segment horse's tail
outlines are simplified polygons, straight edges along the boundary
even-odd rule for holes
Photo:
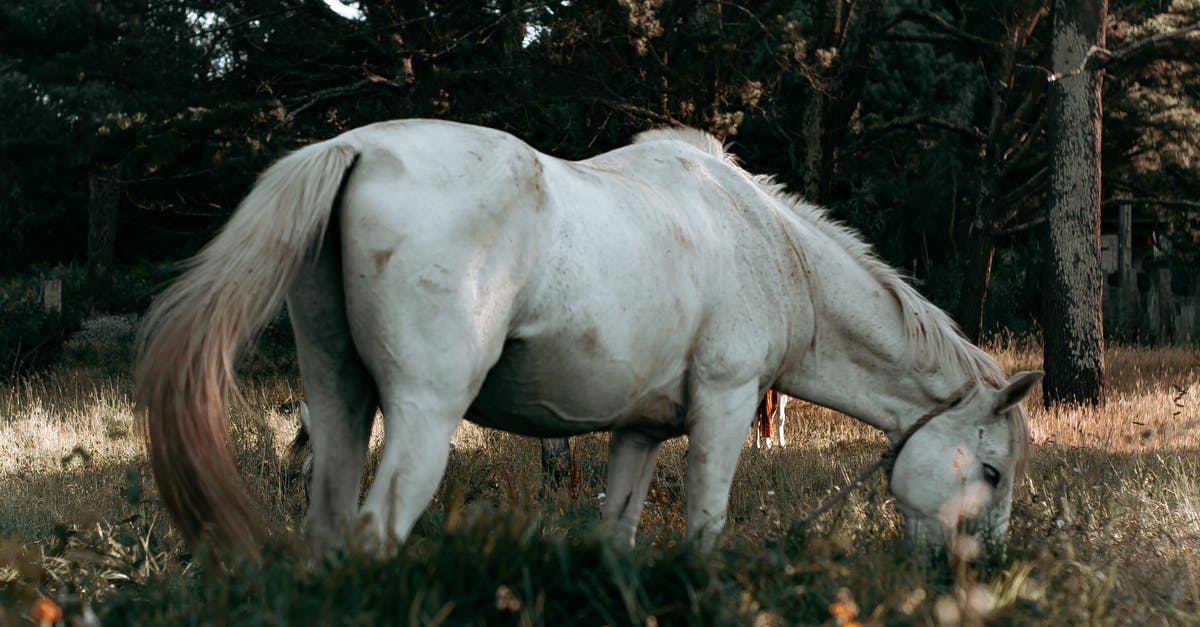
[[[254,551],[266,537],[266,528],[237,469],[224,403],[236,390],[234,371],[238,356],[277,312],[300,266],[314,255],[324,235],[343,184],[358,155],[358,148],[343,137],[301,149],[268,168],[217,237],[189,262],[187,270],[153,304],[140,329],[135,400],[144,422],[152,468],[164,505],[189,544],[207,540],[217,547],[235,547]]]

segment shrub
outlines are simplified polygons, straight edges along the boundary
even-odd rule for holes
[[[60,356],[63,344],[72,332],[78,329],[84,314],[83,289],[83,273],[79,268],[59,267],[43,269],[32,275],[9,279],[0,283],[0,356],[3,366],[0,376],[13,376],[49,365]],[[52,279],[61,280],[63,285],[63,311],[58,316],[44,312],[42,290],[43,282]]]

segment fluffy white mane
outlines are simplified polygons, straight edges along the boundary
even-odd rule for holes
[[[765,192],[849,252],[866,271],[898,301],[907,326],[907,334],[914,364],[919,369],[928,370],[939,364],[949,364],[977,381],[999,386],[1005,383],[1002,370],[992,357],[965,339],[955,322],[943,311],[928,301],[895,270],[877,257],[860,235],[845,225],[830,218],[825,210],[789,192],[771,176],[745,174]],[[700,149],[740,169],[736,157],[727,151],[718,139],[700,130],[680,127],[649,130],[635,136],[634,143],[663,140],[680,141]]]
[[[686,127],[671,127],[648,130],[638,133],[633,140],[634,144],[655,141],[679,141],[695,147],[711,155],[733,163],[737,160],[734,156],[726,152],[724,145],[717,138],[706,132]]]
[[[747,172],[747,176],[762,190],[796,215],[846,250],[899,304],[905,322],[911,359],[918,369],[929,370],[946,363],[980,384],[1002,388],[1006,383],[1003,370],[991,356],[967,340],[955,322],[943,311],[931,303],[914,288],[893,268],[879,258],[856,231],[830,218],[825,210],[787,191],[784,185],[767,175],[754,175]],[[636,136],[635,143],[657,140],[673,140],[685,142],[721,159],[732,166],[741,169],[736,157],[726,151],[724,145],[710,134],[690,128],[672,128],[647,131]],[[1030,448],[1028,421],[1024,409],[1014,408],[1007,413],[1013,450],[1017,458],[1017,475],[1021,476]]]

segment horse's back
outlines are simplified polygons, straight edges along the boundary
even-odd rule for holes
[[[438,368],[438,360],[448,362],[446,375],[465,362],[487,373],[470,393],[478,394],[470,414],[482,423],[543,436],[609,428],[634,420],[665,431],[681,432],[686,377],[698,358],[710,369],[763,367],[762,337],[771,333],[746,291],[759,268],[747,268],[748,249],[760,243],[731,193],[718,179],[738,175],[717,156],[679,141],[637,144],[581,162],[568,162],[544,155],[504,132],[456,124],[412,121],[368,127],[355,135],[362,157],[346,187],[341,218],[346,298],[358,344],[384,369]],[[407,338],[445,336],[437,351],[411,351]],[[715,323],[721,330],[705,333]]]

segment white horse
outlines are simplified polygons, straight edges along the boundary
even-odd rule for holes
[[[731,483],[749,418],[768,387],[842,411],[900,438],[916,419],[937,406],[945,409],[905,441],[891,472],[891,489],[914,537],[938,544],[952,537],[962,517],[973,517],[1000,539],[1007,529],[1013,484],[1027,453],[1028,434],[1021,402],[1041,373],[1021,373],[1006,382],[996,362],[961,337],[950,320],[870,253],[858,237],[765,178],[748,175],[708,134],[682,129],[649,131],[629,146],[578,163],[551,158],[501,131],[440,121],[407,120],[367,126],[297,151],[268,169],[221,232],[153,306],[143,325],[135,397],[146,418],[152,464],[164,504],[187,539],[253,548],[265,536],[260,519],[237,473],[225,410],[238,354],[287,300],[311,419],[313,479],[305,532],[316,546],[337,542],[350,529],[379,541],[403,540],[431,499],[446,467],[451,436],[463,415],[478,424],[543,438],[612,431],[604,517],[615,540],[631,544],[662,440],[689,436],[685,497],[688,535],[710,548],[723,528]],[[361,506],[358,497],[369,431],[378,406],[386,429],[380,466]]]

